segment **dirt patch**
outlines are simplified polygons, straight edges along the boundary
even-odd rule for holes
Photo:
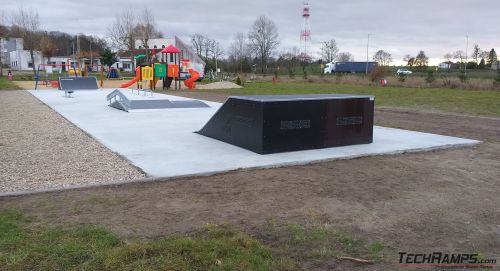
[[[126,184],[114,187],[83,189],[63,192],[32,195],[0,199],[0,207],[18,208],[31,215],[40,217],[43,223],[60,225],[91,224],[103,225],[128,238],[155,238],[166,234],[190,232],[206,223],[231,223],[258,237],[261,226],[271,219],[299,222],[305,221],[312,213],[336,227],[358,237],[388,245],[394,252],[388,263],[396,262],[398,251],[428,253],[436,251],[453,252],[477,252],[486,257],[495,257],[500,245],[500,168],[500,119],[405,111],[388,108],[376,111],[376,124],[483,140],[487,142],[474,147],[390,156],[372,157],[274,169],[242,170],[207,177],[183,178],[172,181]],[[366,270],[366,267],[333,261],[311,264],[311,270],[333,270],[340,268],[347,270]],[[227,96],[197,92],[175,92],[179,95],[218,101],[224,101]],[[386,270],[397,269],[393,264],[372,266],[372,270]]]

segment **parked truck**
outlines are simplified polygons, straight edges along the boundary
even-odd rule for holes
[[[332,63],[327,63],[325,68],[324,69],[324,74],[341,73],[366,73],[366,72],[368,68],[368,73],[369,72],[379,64],[376,62],[330,62]]]

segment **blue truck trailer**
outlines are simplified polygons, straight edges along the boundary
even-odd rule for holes
[[[350,62],[334,62],[326,64],[324,71],[325,74],[338,73],[366,73],[366,72],[368,68],[368,72],[372,72],[370,71],[378,65],[378,63],[376,62],[354,62],[348,61]]]

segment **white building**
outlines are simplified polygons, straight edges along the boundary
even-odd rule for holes
[[[443,63],[439,63],[438,66],[439,69],[450,69],[451,67],[451,63],[445,62],[441,62]]]
[[[17,51],[17,50],[22,51],[23,49],[23,39],[19,38],[1,38],[0,41],[0,50],[3,64],[8,65],[10,65],[11,61],[10,60],[10,52]]]
[[[133,68],[135,65],[135,59],[125,56],[118,56],[117,59],[118,60],[114,65],[113,63],[113,67],[116,67],[122,71],[124,71],[133,72]]]
[[[11,51],[9,54],[9,60],[10,68],[14,70],[20,70],[18,71],[27,70],[32,70],[33,66],[36,68],[38,64],[42,64],[43,63],[43,59],[42,54],[38,51],[34,51],[34,62],[36,63],[33,63],[31,58],[30,51],[26,50],[17,50],[15,51]]]
[[[43,58],[41,52],[37,51],[34,51],[34,64],[32,61],[29,50],[24,50],[23,39],[21,38],[11,38],[7,39],[0,39],[0,44],[2,55],[2,59],[3,63],[9,65],[10,69],[17,70],[31,70],[35,65],[35,67],[39,64],[43,63]]]

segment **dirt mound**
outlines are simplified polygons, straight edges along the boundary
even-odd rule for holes
[[[242,86],[240,86],[232,82],[228,82],[227,81],[223,82],[216,82],[204,85],[199,84],[196,88],[199,89],[231,89],[242,88]]]

